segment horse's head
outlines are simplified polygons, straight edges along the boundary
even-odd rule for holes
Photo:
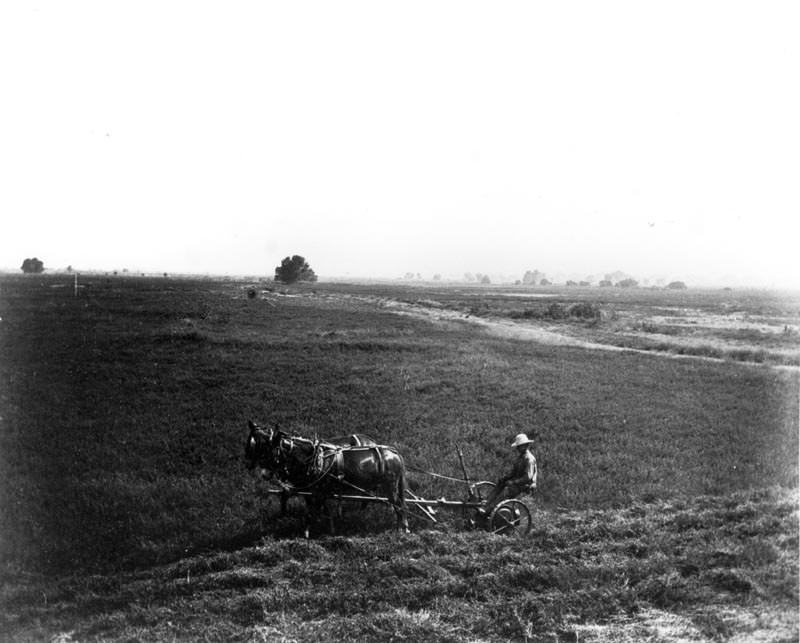
[[[276,465],[273,447],[274,440],[273,439],[278,431],[270,428],[263,428],[251,421],[248,421],[249,433],[245,446],[245,459],[247,467],[252,470],[257,466],[265,469],[274,470]]]

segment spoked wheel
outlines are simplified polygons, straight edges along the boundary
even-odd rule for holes
[[[510,499],[502,502],[496,506],[489,516],[488,521],[488,530],[493,533],[505,535],[521,536],[530,532],[532,525],[532,520],[530,511],[524,503],[518,500]]]

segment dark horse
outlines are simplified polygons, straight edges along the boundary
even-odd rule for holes
[[[345,444],[335,444],[331,441],[313,440],[288,434],[278,429],[262,428],[250,421],[250,431],[245,450],[245,457],[251,469],[258,466],[271,477],[277,477],[280,484],[291,492],[310,491],[309,515],[326,510],[325,500],[341,495],[385,498],[395,511],[398,529],[408,530],[405,502],[406,479],[403,459],[394,448],[377,444],[365,435],[346,436],[338,440]],[[331,532],[333,532],[333,519],[328,511]],[[309,525],[308,521],[304,532],[308,537]]]

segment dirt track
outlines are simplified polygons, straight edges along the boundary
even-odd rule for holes
[[[468,323],[480,326],[490,333],[500,337],[537,342],[541,344],[618,352],[624,351],[675,359],[692,359],[720,363],[728,360],[715,357],[657,350],[648,350],[590,341],[585,339],[547,328],[543,328],[508,320],[478,317],[445,308],[434,308],[393,300],[373,298],[375,302],[379,303],[393,313],[412,316],[437,323]],[[762,367],[767,366],[781,370],[800,371],[800,367],[788,365],[768,364],[741,360],[737,363]],[[671,337],[670,341],[677,347],[691,347],[695,342],[690,338]]]

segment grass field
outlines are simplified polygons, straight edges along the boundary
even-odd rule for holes
[[[1,633],[11,640],[111,640],[347,640],[550,640],[578,635],[584,640],[730,640],[797,640],[798,335],[800,300],[796,295],[727,291],[711,293],[653,291],[474,289],[328,284],[293,289],[215,280],[84,277],[76,298],[69,278],[4,276],[0,282],[0,552],[3,572]],[[278,519],[274,504],[243,466],[243,447],[249,418],[314,436],[362,432],[398,447],[410,466],[460,476],[454,443],[461,442],[473,478],[494,479],[510,457],[507,445],[518,431],[532,434],[541,471],[533,534],[520,541],[462,531],[457,514],[437,528],[416,521],[409,537],[386,532],[392,522],[389,510],[347,508],[337,536],[298,541],[301,506],[293,505],[290,518]],[[459,486],[412,471],[411,486],[425,497],[462,497]],[[589,316],[569,313],[579,303]]]

